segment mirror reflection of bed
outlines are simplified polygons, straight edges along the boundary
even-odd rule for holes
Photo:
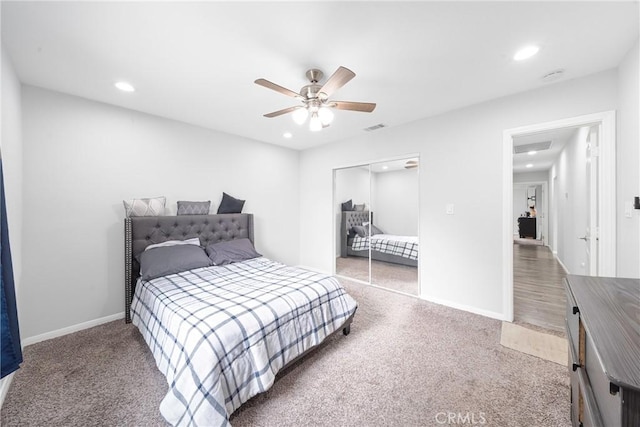
[[[419,253],[418,234],[418,183],[417,158],[409,158],[400,160],[381,162],[335,170],[336,236],[336,274],[407,294],[419,295],[418,260]]]

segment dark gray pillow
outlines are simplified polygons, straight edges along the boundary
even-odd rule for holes
[[[365,226],[353,226],[352,229],[359,237],[366,237],[368,233],[368,231]]]
[[[343,212],[348,211],[352,211],[353,209],[353,204],[351,199],[341,204],[341,208]]]
[[[223,197],[217,212],[218,214],[235,213],[241,213],[245,202],[245,200],[236,199],[228,194],[223,192]]]
[[[177,201],[177,215],[208,215],[209,213],[211,201],[204,201],[200,202],[192,201]]]
[[[175,246],[158,247],[144,251],[139,257],[140,265],[140,272],[143,280],[150,280],[155,278],[202,267],[212,266],[211,260],[200,246],[190,245],[177,245]]]
[[[368,235],[369,231],[369,226],[355,226],[351,229],[356,234],[361,237],[365,237]],[[381,234],[385,234],[384,232],[374,225],[371,225],[371,235]]]
[[[222,265],[247,260],[263,256],[257,252],[250,240],[246,238],[233,240],[211,244],[206,247],[206,252],[214,265]]]

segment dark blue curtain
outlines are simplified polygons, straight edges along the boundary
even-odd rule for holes
[[[1,299],[1,313],[0,340],[1,352],[0,356],[1,368],[1,378],[17,370],[23,359],[22,355],[18,323],[13,272],[8,232],[2,165],[2,162],[0,158],[0,277]]]

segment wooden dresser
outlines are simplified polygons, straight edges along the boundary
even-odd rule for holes
[[[566,331],[569,342],[569,368],[571,379],[571,417],[573,426],[640,427],[640,279],[609,278],[568,275],[565,281],[567,296]]]
[[[517,221],[518,221],[519,236],[521,238],[531,237],[535,239],[537,238],[536,217],[519,217]]]

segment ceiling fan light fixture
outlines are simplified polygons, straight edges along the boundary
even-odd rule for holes
[[[318,116],[323,126],[327,126],[332,122],[334,118],[334,114],[329,107],[321,107],[318,111]]]
[[[316,132],[322,130],[323,126],[322,122],[320,118],[317,113],[312,113],[309,123],[309,127],[310,131]]]
[[[306,108],[302,107],[297,109],[292,113],[292,117],[295,123],[299,125],[303,125],[306,120],[308,116],[308,111]]]
[[[298,93],[262,78],[256,79],[254,83],[285,95],[302,101],[302,105],[295,106],[264,114],[264,117],[272,118],[291,113],[295,123],[302,125],[310,116],[309,127],[311,131],[319,131],[323,128],[328,127],[333,120],[334,116],[333,108],[341,110],[348,110],[362,112],[371,112],[376,108],[376,103],[368,103],[348,101],[329,101],[330,96],[348,82],[355,77],[355,73],[341,65],[327,80],[324,84],[318,84],[324,75],[317,69],[308,70],[306,74],[310,84],[304,86]]]

